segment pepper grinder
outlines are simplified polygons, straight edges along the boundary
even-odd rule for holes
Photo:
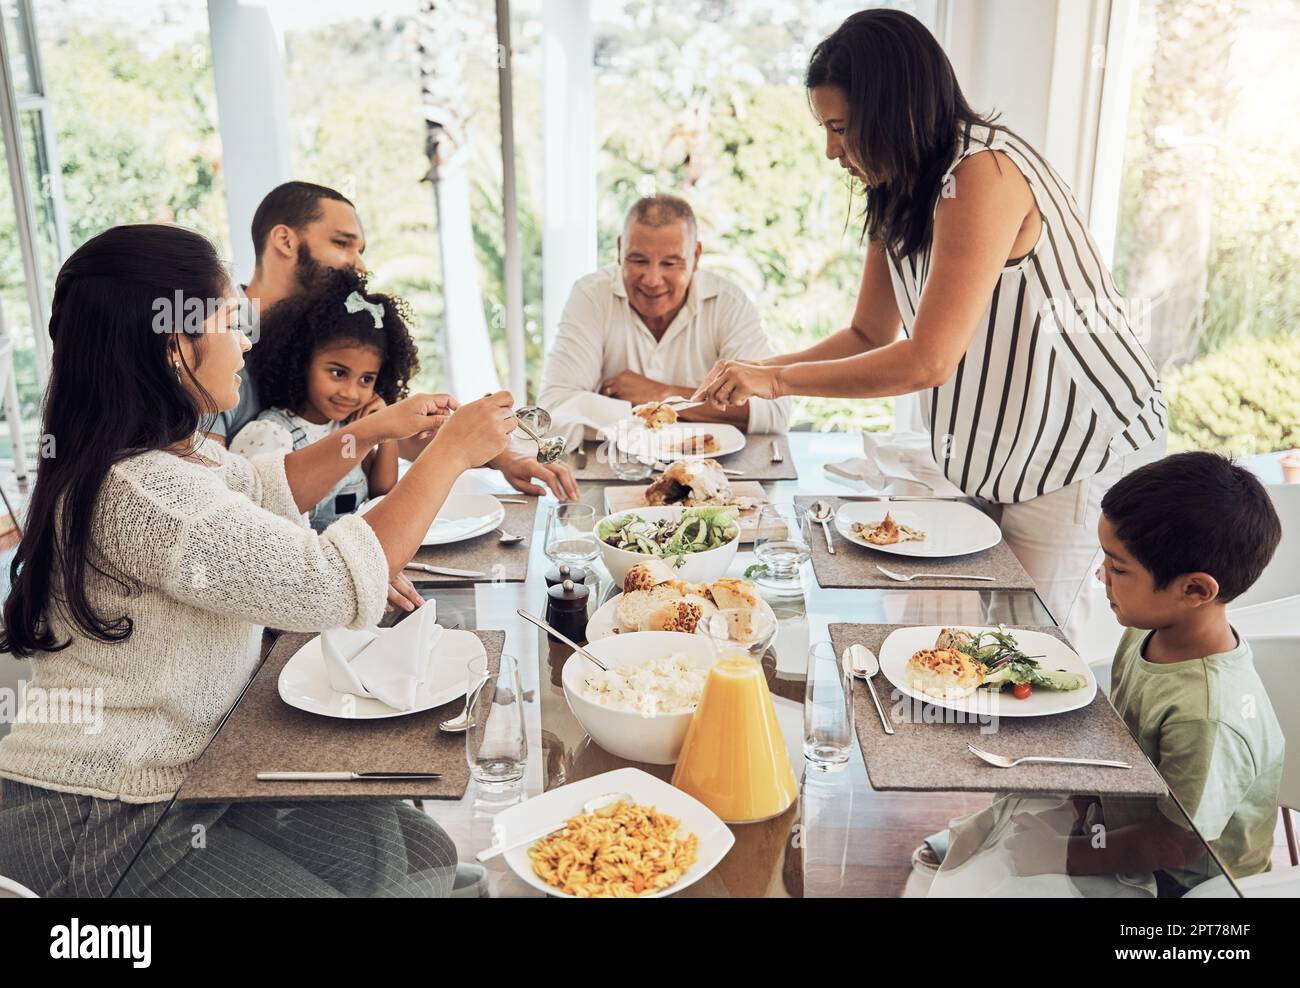
[[[562,563],[557,567],[551,567],[545,574],[544,578],[548,589],[562,584],[564,580],[570,579],[577,585],[582,585],[586,582],[587,576],[585,569],[578,567],[572,567],[567,563]]]
[[[587,607],[590,591],[587,586],[575,582],[570,578],[566,578],[559,584],[548,589],[547,622],[560,632],[575,641],[585,641],[587,624]],[[548,638],[556,639],[548,633]]]

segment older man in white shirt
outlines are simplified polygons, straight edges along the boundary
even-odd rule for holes
[[[685,200],[666,194],[640,199],[629,212],[618,242],[620,260],[578,280],[564,309],[554,343],[546,355],[539,404],[551,412],[555,431],[578,443],[585,427],[596,430],[628,417],[633,406],[679,396],[689,397],[719,359],[753,360],[773,353],[756,309],[742,289],[719,275],[697,268],[701,251],[694,212]],[[726,421],[755,434],[786,432],[790,399],[756,400],[723,412],[702,408],[680,413],[683,421]]]

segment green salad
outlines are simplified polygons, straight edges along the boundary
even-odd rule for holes
[[[980,687],[993,690],[1009,689],[1019,698],[1026,698],[1034,687],[1056,691],[1070,691],[1084,687],[1087,682],[1086,676],[1061,670],[1044,669],[1037,660],[1044,657],[1026,655],[1012,635],[1000,627],[998,631],[987,631],[976,635],[966,632],[963,640],[956,640],[952,646],[983,665],[986,671]]]
[[[677,566],[686,555],[722,547],[739,536],[738,509],[733,506],[709,507],[687,508],[679,518],[648,520],[634,513],[604,520],[597,526],[597,535],[606,544],[622,550],[674,560]]]

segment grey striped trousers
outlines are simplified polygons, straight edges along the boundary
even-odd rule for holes
[[[453,842],[437,824],[411,806],[398,801],[251,803],[176,806],[167,814],[168,802],[135,804],[62,793],[0,779],[0,873],[44,896],[103,897],[111,895],[135,897],[441,897],[450,894],[458,858]]]

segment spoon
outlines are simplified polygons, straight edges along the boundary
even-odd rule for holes
[[[825,538],[828,553],[834,556],[835,550],[832,541],[829,524],[834,516],[834,511],[829,504],[821,500],[817,500],[811,506],[812,515],[813,519],[821,524]]]
[[[552,424],[551,414],[545,409],[535,406],[526,406],[515,410],[515,418],[522,424],[542,435],[548,432]]]
[[[525,540],[524,536],[508,533],[501,529],[497,529],[499,536],[498,543],[503,545],[514,544]]]
[[[865,681],[883,727],[887,735],[893,735],[895,732],[883,709],[871,678],[879,671],[879,662],[873,651],[861,644],[854,644],[845,649],[845,657],[853,674]]]
[[[564,829],[567,822],[535,832],[524,838],[505,845],[495,845],[476,854],[476,859],[480,862],[485,862],[515,848],[529,845]],[[622,801],[633,802],[632,797],[625,793],[610,793],[591,799],[582,805],[582,814],[590,815],[605,807],[614,805]]]
[[[516,613],[521,617],[545,631],[574,650],[603,671],[608,671],[608,666],[583,647],[577,644],[542,619],[521,608]]]
[[[439,730],[445,733],[465,733],[471,725],[470,712],[477,700],[479,693],[488,680],[485,678],[467,693],[465,710],[457,716],[439,723]]]
[[[538,462],[544,465],[557,461],[564,456],[566,443],[564,438],[559,436],[544,438],[523,421],[517,419],[518,427],[537,444],[538,449],[537,458]]]

